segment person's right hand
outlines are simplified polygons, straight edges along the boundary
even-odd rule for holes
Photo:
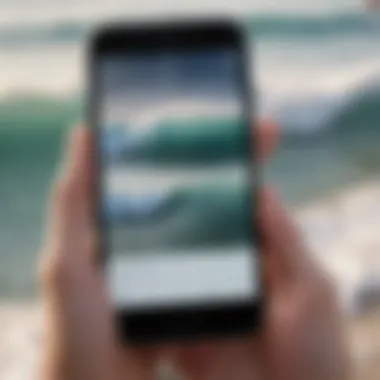
[[[272,191],[267,190],[262,193],[261,203],[262,257],[264,262],[265,288],[265,308],[264,325],[258,334],[247,338],[215,343],[210,342],[174,349],[173,357],[187,379],[206,380],[212,379],[221,380],[341,380],[349,378],[349,361],[342,326],[341,315],[333,287],[323,272],[314,261],[299,232],[279,201]]]
[[[303,379],[314,380],[338,380],[347,379],[349,375],[349,363],[346,344],[343,332],[343,320],[334,288],[324,272],[313,259],[299,232],[273,192],[265,191],[262,202],[264,255],[266,256],[268,304],[266,322],[261,339],[257,344],[258,358],[262,364],[261,370],[266,378],[275,380],[286,379],[299,380]]]

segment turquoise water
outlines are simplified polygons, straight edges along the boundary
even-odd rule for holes
[[[226,186],[225,180],[220,184],[214,183],[210,186],[202,185],[196,188],[187,187],[183,189],[176,189],[168,195],[168,199],[160,203],[160,207],[153,210],[147,215],[143,215],[139,209],[138,217],[131,214],[129,209],[124,210],[124,215],[128,215],[130,220],[126,219],[121,222],[112,218],[111,241],[114,252],[124,252],[127,246],[130,254],[137,254],[152,251],[185,251],[191,249],[195,253],[202,252],[206,249],[215,249],[215,247],[238,246],[249,240],[249,231],[245,226],[249,224],[248,215],[246,210],[247,202],[248,187],[243,185],[247,177],[243,177],[242,186]]]
[[[304,204],[331,192],[346,188],[360,181],[378,176],[380,160],[378,145],[380,134],[380,54],[378,50],[380,39],[380,17],[343,9],[317,16],[275,12],[252,16],[245,22],[250,32],[256,36],[256,73],[260,96],[260,113],[273,115],[282,127],[283,137],[278,150],[266,169],[266,178],[277,185],[285,198],[294,205]],[[10,23],[3,26],[0,38],[0,67],[6,75],[4,85],[0,84],[0,170],[2,180],[0,190],[0,296],[27,296],[34,293],[34,269],[42,228],[46,199],[62,149],[62,143],[70,125],[84,115],[77,94],[83,91],[78,80],[79,64],[75,52],[80,46],[91,23],[83,20],[53,22],[48,25],[42,22],[31,24]],[[195,123],[192,136],[176,136],[189,153],[196,130],[204,132],[207,138],[214,138],[201,123]],[[224,149],[232,149],[227,144],[231,131],[229,120],[218,120],[220,126],[218,136],[223,141]],[[150,152],[159,152],[159,140],[152,138]],[[230,194],[229,199],[233,205],[234,199]]]
[[[104,137],[107,151],[117,159],[119,155],[130,163],[137,162],[141,164],[154,162],[156,168],[161,165],[178,166],[210,164],[214,163],[225,164],[237,159],[245,158],[244,141],[247,132],[243,123],[233,118],[224,117],[210,118],[197,118],[186,120],[162,120],[158,122],[147,131],[137,132],[129,131],[127,126],[110,126],[111,132],[107,132]]]

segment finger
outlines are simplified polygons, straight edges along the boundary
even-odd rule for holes
[[[231,340],[223,342],[218,342],[198,344],[191,345],[187,347],[183,347],[178,350],[175,361],[181,373],[185,378],[201,380],[228,379],[228,380],[238,378],[242,380],[250,380],[255,378],[256,369],[254,361],[252,360],[251,349],[248,339],[241,339],[237,340]]]
[[[310,254],[300,232],[281,204],[273,191],[268,189],[263,191],[261,201],[261,224],[262,240],[265,260],[267,260],[269,266],[273,269],[272,273],[275,277],[274,280],[277,281],[310,277],[313,273],[315,268]]]
[[[93,263],[99,258],[99,251],[100,247],[98,229],[97,223],[98,203],[100,187],[98,182],[99,168],[97,167],[98,161],[96,154],[94,135],[90,130],[84,127],[79,128],[80,150],[80,155],[78,159],[80,163],[80,171],[78,180],[80,189],[80,201],[82,224],[85,227],[89,249],[86,250],[88,259]]]
[[[158,350],[149,348],[139,348],[123,347],[124,351],[122,357],[124,369],[123,373],[128,374],[130,379],[135,380],[154,380],[157,376],[157,370],[159,359],[159,354]]]
[[[247,345],[241,342],[236,342],[225,344],[205,342],[207,343],[192,345],[185,347],[172,348],[170,356],[171,358],[185,375],[192,379],[208,379],[221,376],[220,371],[227,373],[230,366],[231,360],[225,360],[232,357],[232,352],[239,352],[238,358],[246,358],[245,365],[241,364],[240,368],[247,368],[251,379],[253,375],[251,355],[247,352]],[[253,126],[253,141],[254,151],[261,160],[265,160],[274,150],[277,142],[278,130],[277,126],[273,121],[267,120],[262,120]],[[234,365],[234,370],[236,373],[236,366]],[[243,350],[247,355],[243,355]],[[247,378],[246,376],[241,378]]]
[[[91,231],[88,227],[87,216],[85,212],[84,201],[86,197],[83,179],[86,174],[86,169],[84,153],[85,133],[82,128],[77,128],[71,134],[67,145],[64,163],[63,170],[55,186],[49,209],[49,214],[45,242],[40,264],[40,275],[44,285],[50,286],[56,277],[62,277],[62,273],[72,266],[71,264],[84,257],[86,252],[92,249],[93,245],[93,241]]]
[[[96,203],[98,196],[98,180],[99,168],[97,168],[97,161],[94,136],[91,131],[83,127],[82,130],[82,144],[83,152],[82,150],[83,158],[83,172],[82,176],[83,186],[82,184],[85,194],[85,202],[87,217],[94,221],[94,216],[96,209],[97,204]]]
[[[84,213],[90,236],[89,237],[92,249],[88,251],[89,255],[88,258],[93,263],[99,263],[99,259],[101,259],[101,246],[99,230],[99,205],[101,193],[99,179],[100,172],[98,152],[100,151],[96,147],[95,136],[89,129],[83,128],[83,162],[82,187],[84,190],[85,195],[83,200],[84,208]]]
[[[277,124],[273,121],[269,120],[262,120],[258,122],[257,129],[254,129],[253,138],[253,143],[254,149],[256,149],[259,160],[264,160],[268,158],[273,152],[278,142],[278,128]]]
[[[64,174],[69,187],[72,186],[73,190],[72,195],[71,204],[74,204],[80,218],[79,222],[89,224],[92,219],[93,198],[92,196],[94,192],[94,179],[92,139],[91,132],[83,126],[79,126],[72,132],[72,138],[74,147],[71,150],[71,154],[68,160],[67,170]]]
[[[48,237],[56,240],[67,241],[69,232],[73,230],[73,224],[77,223],[78,219],[81,215],[82,206],[83,192],[80,179],[83,172],[83,161],[81,155],[83,151],[82,146],[82,133],[80,129],[75,129],[71,134],[68,141],[66,151],[62,172],[59,177],[54,186],[53,192],[53,196],[50,203],[49,218],[50,223],[48,224],[49,230]]]

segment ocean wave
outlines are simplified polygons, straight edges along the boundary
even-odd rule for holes
[[[335,116],[331,121],[331,123],[340,125],[346,127],[356,128],[360,127],[362,130],[363,126],[372,127],[379,126],[380,118],[380,75],[372,78],[367,78],[366,81],[353,91],[348,94],[345,101],[335,112]]]
[[[155,195],[143,196],[129,196],[113,195],[106,198],[104,204],[105,214],[110,222],[119,224],[138,223],[139,221],[146,222],[147,219],[152,220],[156,219],[160,214],[160,210],[166,206],[169,201],[170,204],[171,200],[170,195],[153,194]]]
[[[86,37],[91,29],[90,25],[67,21],[56,24],[34,24],[22,26],[17,25],[13,25],[0,28],[0,46],[14,47],[20,47],[20,45],[47,44],[54,44],[54,45],[67,43],[78,42]]]
[[[335,282],[343,304],[348,312],[355,314],[367,312],[371,307],[379,305],[380,299],[380,263],[378,254],[380,243],[377,227],[379,223],[379,206],[380,186],[378,180],[368,183],[357,185],[340,192],[332,197],[320,200],[297,213],[297,220],[317,259],[332,276]]]
[[[10,291],[15,294],[29,294],[31,287],[30,270],[32,259],[26,261],[32,251],[37,250],[40,233],[40,215],[46,201],[47,187],[54,177],[53,170],[58,161],[63,137],[71,123],[79,118],[79,102],[40,97],[40,99],[15,98],[0,102],[0,157],[3,185],[0,189],[0,203],[2,211],[1,225],[3,252],[12,252],[12,264],[6,264],[0,274],[0,293],[5,294]],[[356,181],[344,182],[344,169],[335,162],[339,160],[345,168],[353,160],[355,165],[360,164],[378,171],[380,160],[373,160],[369,148],[372,143],[372,152],[378,152],[380,114],[378,105],[380,89],[376,81],[372,79],[357,87],[349,94],[341,105],[336,106],[335,117],[328,122],[329,126],[322,135],[327,137],[321,141],[315,138],[315,133],[309,140],[316,148],[316,154],[312,155],[308,145],[296,143],[296,135],[289,136],[289,147],[281,145],[274,160],[279,164],[274,174],[270,166],[266,174],[282,175],[276,183],[288,184],[290,194],[296,198],[302,192],[307,193],[306,201],[323,196],[325,189],[331,184],[325,179],[329,177],[336,189],[349,188]],[[378,251],[378,233],[373,231],[373,247],[364,245],[367,240],[363,235],[368,228],[362,221],[366,219],[366,214],[358,218],[355,211],[347,217],[345,211],[346,205],[331,206],[331,215],[326,204],[326,218],[337,217],[336,224],[345,226],[349,223],[345,239],[355,238],[355,243],[363,248],[354,249],[351,240],[347,240],[334,267],[337,272],[345,270],[344,265],[348,252],[355,254],[358,260],[362,260],[362,253]],[[24,279],[21,285],[14,285],[13,269],[17,270]],[[321,246],[319,253],[328,252],[331,259],[336,248],[332,244],[328,250]],[[329,232],[337,231],[322,220],[320,226]],[[324,236],[316,235],[316,243],[328,243]],[[336,156],[332,157],[325,153],[330,148],[337,152]],[[378,202],[378,195],[369,195],[369,199],[374,199],[374,203]],[[310,227],[310,234],[314,233],[314,221]],[[350,154],[342,155],[342,150],[350,150]],[[357,268],[356,258],[352,264],[352,268]],[[371,222],[369,226],[377,226],[376,222]],[[335,232],[334,237],[342,235]],[[354,193],[351,199],[357,199]],[[360,227],[361,233],[355,232]],[[376,210],[370,205],[368,209]],[[20,234],[26,238],[19,239]],[[194,224],[199,222],[193,218]]]
[[[196,118],[184,121],[156,120],[153,127],[142,132],[127,125],[107,128],[104,138],[104,149],[107,159],[115,163],[120,162],[146,164],[153,163],[157,167],[161,165],[198,165],[218,163],[226,163],[242,159],[248,155],[246,140],[250,133],[236,118]],[[359,148],[358,134],[364,139],[364,143],[368,145],[368,137],[370,133],[373,139],[380,136],[380,131],[378,127],[380,123],[380,81],[373,79],[336,98],[323,97],[317,98],[288,100],[272,114],[283,128],[287,143],[296,142],[301,138],[313,138],[317,135],[330,137],[335,136],[337,141],[345,142],[351,137],[357,140],[357,148]],[[317,145],[320,141],[311,141]],[[354,141],[350,145],[355,146]]]
[[[346,133],[348,129],[353,129],[357,128],[361,133],[380,124],[380,74],[373,76],[369,76],[350,87],[342,88],[341,91],[335,94],[323,94],[293,98],[286,99],[272,109],[272,115],[283,128],[286,135],[312,136],[318,133]]]
[[[332,93],[321,90],[318,94],[300,94],[292,98],[292,92],[281,96],[279,100],[273,101],[269,108],[270,115],[276,119],[283,128],[284,133],[295,131],[296,134],[310,131],[315,132],[324,128],[328,130],[341,129],[346,125],[352,125],[360,124],[362,128],[369,124],[374,125],[380,123],[379,101],[380,97],[380,73],[375,70],[360,70],[360,75],[355,79],[355,73],[349,76],[350,80],[340,86],[336,93]],[[46,125],[45,119],[51,119],[54,114],[57,121],[60,117],[66,120],[84,118],[83,111],[82,97],[69,95],[65,97],[31,93],[29,94],[8,96],[0,100],[0,128],[4,130],[11,121],[12,127],[34,129],[26,122],[30,121],[30,117],[38,119],[37,124]],[[222,134],[227,133],[231,117],[222,117],[221,127],[216,126],[217,120],[209,121]],[[121,136],[125,136],[125,132],[115,132],[113,140],[116,144]],[[191,132],[194,136],[200,127]],[[137,133],[140,128],[136,128]]]
[[[266,37],[270,36],[279,37],[300,37],[298,38],[329,36],[336,35],[370,35],[374,33],[379,33],[380,29],[380,16],[361,13],[343,13],[335,14],[302,16],[294,15],[287,16],[283,15],[272,15],[253,19],[248,22],[248,26],[253,30],[258,37]]]
[[[123,162],[145,164],[143,163],[166,164],[193,165],[198,164],[227,162],[246,157],[249,152],[244,136],[249,136],[249,130],[237,118],[209,118],[195,118],[191,120],[157,120],[155,126],[140,134],[138,130],[129,131],[129,126],[107,127],[104,133],[104,151],[106,160],[114,163]]]
[[[371,15],[363,13],[343,13],[341,14],[320,15],[314,16],[310,15],[265,15],[253,17],[242,17],[242,24],[246,27],[249,32],[254,32],[255,36],[261,38],[272,37],[281,38],[296,37],[300,38],[329,36],[336,35],[377,35],[380,31],[380,18],[375,15]],[[28,23],[28,22],[6,25],[0,28],[0,45],[13,46],[17,46],[25,44],[68,43],[77,42],[84,39],[96,24],[96,22],[84,19],[82,20],[68,19],[60,20],[59,19],[54,22],[49,21]]]
[[[142,206],[127,204],[123,204],[124,210],[118,209],[123,215],[108,214],[111,222],[111,245],[118,251],[124,251],[128,247],[132,253],[136,251],[148,251],[152,249],[170,249],[191,248],[195,251],[202,247],[212,247],[223,246],[227,244],[243,243],[250,240],[248,205],[249,201],[248,195],[250,186],[211,185],[200,184],[199,187],[188,188],[173,190],[171,196],[162,200],[161,205],[150,205],[151,198],[147,197],[146,204]],[[135,212],[139,206],[141,212]],[[150,213],[145,209],[150,207]]]
[[[370,77],[336,97],[322,94],[318,97],[308,96],[286,99],[281,103],[275,104],[271,111],[271,115],[282,126],[282,133],[291,138],[313,136],[317,134],[328,134],[349,135],[348,130],[354,135],[355,130],[360,134],[370,130],[377,131],[380,124],[380,76]],[[230,145],[230,141],[236,139],[236,135],[239,131],[239,123],[234,122],[229,116],[201,121],[196,119],[188,122],[188,128],[176,128],[175,123],[165,125],[164,120],[159,121],[161,128],[158,140],[154,138],[156,128],[141,132],[140,136],[138,127],[133,134],[116,128],[105,143],[110,151],[116,152],[122,147],[122,143],[128,143],[131,152],[138,147],[142,137],[150,143],[138,153],[131,154],[141,157],[143,149],[146,155],[148,146],[152,156],[170,156],[170,150],[164,151],[160,150],[159,141],[168,141],[173,148],[173,156],[191,154],[193,149],[192,142],[201,139],[206,156],[211,153],[206,151],[209,145],[219,141],[218,145],[225,158],[224,148],[231,153],[226,155],[232,157],[237,148]],[[64,98],[31,94],[30,96],[10,97],[0,100],[0,129],[2,136],[2,145],[7,146],[7,138],[14,139],[22,133],[30,135],[40,133],[55,134],[48,126],[59,125],[60,132],[71,123],[84,118],[82,102],[79,98]],[[198,154],[200,162],[203,154]],[[185,134],[184,129],[188,130]]]

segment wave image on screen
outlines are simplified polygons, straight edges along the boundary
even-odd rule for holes
[[[250,153],[249,135],[246,123],[243,119],[237,83],[232,71],[231,59],[224,60],[219,54],[211,53],[192,57],[177,58],[177,77],[164,80],[162,71],[157,71],[162,65],[151,59],[156,64],[132,65],[133,78],[128,82],[127,68],[131,68],[131,60],[119,70],[113,65],[109,77],[118,73],[125,83],[125,88],[120,80],[108,81],[107,105],[101,139],[106,182],[103,205],[105,217],[110,230],[110,242],[114,253],[128,255],[158,252],[190,251],[196,253],[220,248],[224,251],[245,249],[250,241],[251,198]],[[203,59],[218,69],[204,73]],[[156,69],[159,79],[158,83],[154,73]],[[172,77],[172,71],[164,72]],[[195,62],[195,68],[191,66]]]

